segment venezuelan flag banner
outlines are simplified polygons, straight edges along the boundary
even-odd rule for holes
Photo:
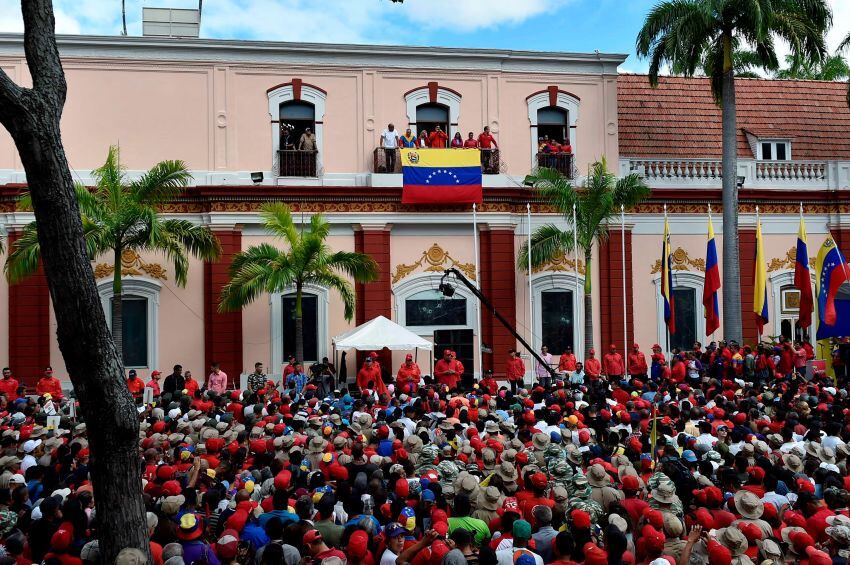
[[[482,191],[482,177],[480,153],[479,149],[432,149],[402,148],[401,153],[403,180],[402,204],[480,204],[483,198]]]
[[[720,324],[718,292],[721,287],[717,250],[711,215],[709,213],[708,224],[708,236],[703,300],[704,312],[706,323],[706,336],[710,335],[718,329]]]
[[[850,297],[844,296],[839,296],[839,290],[848,279],[848,266],[843,256],[830,235],[824,242],[818,254],[816,261],[816,290],[818,305],[818,324],[816,336],[817,340],[821,340],[836,337],[850,336]]]
[[[769,320],[767,289],[767,274],[760,218],[757,222],[755,266],[754,295],[754,311],[756,324],[759,336],[763,333],[764,326]]]
[[[800,292],[799,317],[799,325],[803,328],[808,328],[812,323],[813,300],[809,259],[807,247],[807,240],[805,224],[801,214],[796,251],[794,285]]]
[[[670,334],[676,333],[674,304],[672,298],[672,268],[669,225],[665,215],[664,234],[662,247],[661,270],[661,294],[664,305],[664,318]]]

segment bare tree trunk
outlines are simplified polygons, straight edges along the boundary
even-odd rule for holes
[[[99,521],[105,527],[98,529],[103,561],[113,563],[117,554],[123,547],[136,547],[149,554],[144,505],[141,496],[141,468],[138,450],[138,415],[123,378],[123,367],[106,323],[84,242],[79,209],[60,134],[60,121],[67,88],[54,35],[55,20],[51,0],[27,0],[22,2],[24,25],[24,47],[33,85],[31,89],[19,87],[0,69],[0,122],[10,132],[20,155],[31,194],[43,264],[56,317],[58,343],[79,400],[82,414],[88,424],[91,458],[90,466]]]
[[[594,339],[592,286],[592,279],[591,275],[592,263],[592,257],[590,253],[585,253],[585,272],[584,295],[584,359],[588,358],[589,352],[593,347],[593,339]]]
[[[115,248],[114,253],[113,292],[113,296],[111,302],[111,313],[112,335],[119,358],[123,361],[123,304],[122,281],[121,248]]]
[[[730,70],[724,74],[722,84],[722,132],[723,154],[722,158],[723,254],[722,292],[723,298],[723,336],[727,339],[743,343],[741,301],[738,221],[737,151],[736,110],[734,78],[734,71]]]
[[[304,348],[303,317],[303,310],[302,306],[303,290],[301,285],[297,284],[296,288],[295,307],[295,342],[296,350],[295,355],[297,361],[303,364]]]

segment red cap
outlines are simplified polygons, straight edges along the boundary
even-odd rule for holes
[[[575,528],[580,529],[589,529],[591,524],[590,517],[589,513],[583,510],[574,509],[571,514],[573,524]]]
[[[607,565],[608,561],[608,555],[606,551],[600,548],[592,542],[587,542],[583,549],[585,556],[585,565]]]
[[[409,482],[405,479],[401,478],[396,481],[395,488],[395,494],[401,498],[405,498],[409,495],[410,491]]]
[[[231,529],[223,531],[222,535],[215,544],[215,552],[219,558],[226,559],[234,559],[237,554],[239,539],[239,532]]]
[[[166,496],[176,496],[180,494],[182,490],[179,482],[175,480],[170,480],[162,484],[161,490],[162,494]]]
[[[712,565],[731,565],[732,557],[730,550],[713,539],[708,542],[707,546],[709,561]]]
[[[548,484],[548,480],[547,475],[541,472],[537,472],[532,475],[530,479],[533,486],[541,489],[545,488]]]
[[[73,540],[72,530],[69,526],[71,524],[63,523],[57,531],[51,536],[51,546],[54,550],[61,551],[67,550],[70,546]]]
[[[162,374],[160,371],[156,370],[155,370],[151,372],[151,377],[158,376]]]
[[[277,474],[274,479],[274,485],[276,489],[283,490],[289,488],[291,482],[291,478],[292,474],[291,471],[284,469]]]
[[[350,536],[347,548],[347,553],[357,561],[362,561],[366,556],[368,552],[369,534],[362,530],[357,530]]]
[[[622,489],[629,491],[636,491],[640,489],[638,477],[633,475],[625,475],[622,479]]]
[[[317,530],[313,529],[307,531],[303,536],[302,541],[304,545],[308,545],[313,543],[322,539],[322,534]]]

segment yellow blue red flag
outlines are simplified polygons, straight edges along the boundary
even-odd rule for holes
[[[705,331],[707,336],[712,334],[719,328],[720,322],[720,318],[718,292],[721,287],[718,258],[714,231],[710,212],[709,214],[708,221],[708,235],[705,276],[703,299],[704,312],[706,323]]]
[[[844,257],[830,234],[821,247],[816,260],[816,291],[818,306],[818,323],[816,339],[821,340],[833,337],[844,337],[850,335],[850,301],[845,296],[839,297],[839,291],[850,278],[850,273]]]
[[[757,222],[756,241],[754,295],[754,311],[756,324],[759,335],[763,333],[764,326],[769,320],[767,289],[767,274],[760,218]]]
[[[404,148],[401,151],[403,182],[402,204],[469,204],[482,202],[482,177],[480,151],[476,149],[434,149]]]
[[[664,234],[662,247],[661,270],[661,293],[664,304],[664,318],[670,334],[676,334],[675,315],[675,311],[672,296],[672,268],[669,225],[665,214]]]
[[[801,328],[807,328],[811,325],[812,319],[813,303],[812,284],[809,263],[809,259],[807,247],[807,238],[804,220],[801,211],[800,222],[796,251],[795,266],[794,285],[800,292],[799,315],[798,323]]]

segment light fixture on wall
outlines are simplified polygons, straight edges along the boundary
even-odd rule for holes
[[[254,184],[259,184],[263,182],[264,178],[264,176],[263,172],[252,172],[250,175],[251,179]]]
[[[739,189],[742,188],[746,179],[746,177],[744,176],[737,176],[737,186]]]

